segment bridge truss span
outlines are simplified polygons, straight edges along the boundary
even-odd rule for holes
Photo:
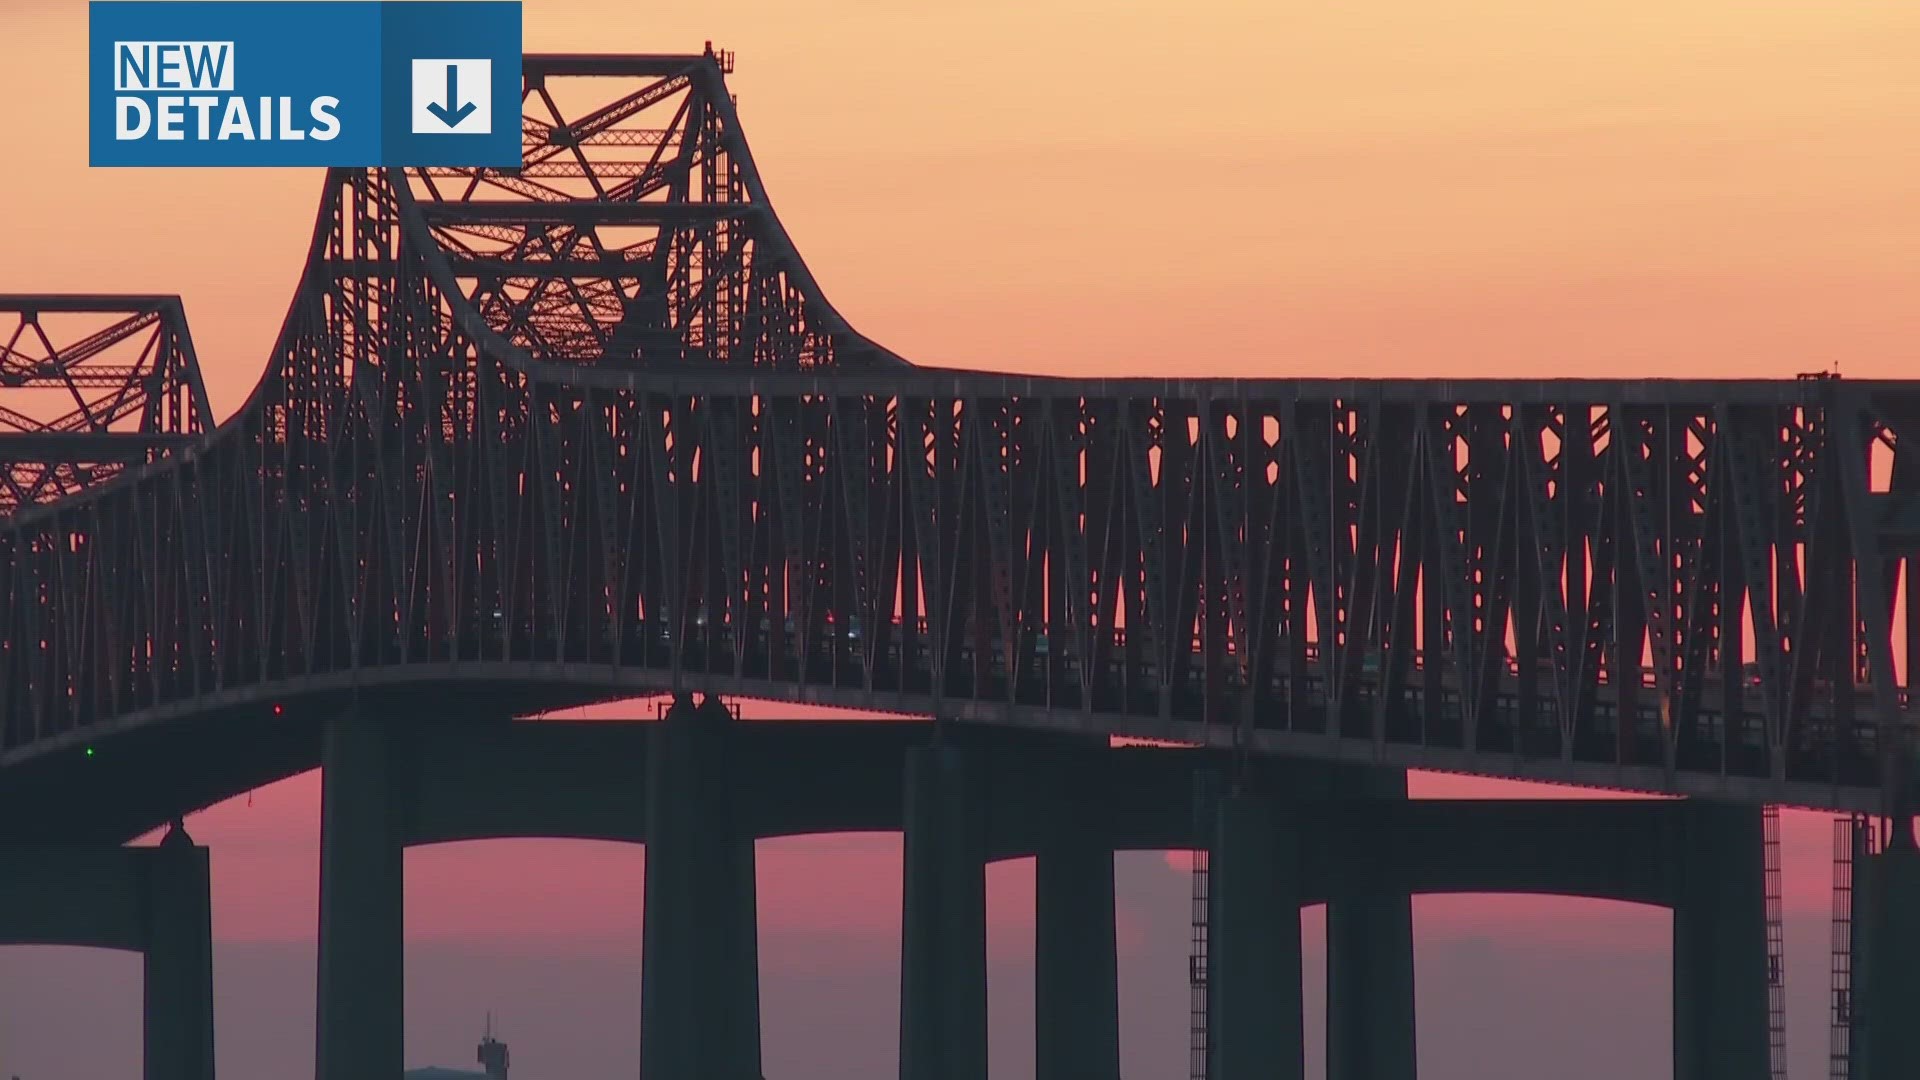
[[[1920,385],[1846,381],[1081,380],[914,367],[858,334],[829,305],[772,212],[716,57],[528,57],[522,169],[331,173],[303,279],[264,380],[240,413],[214,434],[71,498],[0,520],[0,768],[46,764],[105,734],[214,712],[234,723],[272,723],[267,703],[313,694],[486,683],[532,708],[669,689],[714,691],[1465,771],[1872,810],[1903,748],[1918,609],[1906,602],[1920,531]]]
[[[24,508],[65,499],[118,473],[125,466],[152,460],[213,428],[210,407],[183,311],[178,297],[47,294],[0,296],[0,518]]]

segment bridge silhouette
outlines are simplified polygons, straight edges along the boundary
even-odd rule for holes
[[[1112,849],[1150,843],[1210,849],[1215,880],[1204,1067],[1224,1080],[1298,1066],[1298,924],[1272,912],[1309,901],[1336,904],[1334,1076],[1412,1076],[1411,893],[1513,887],[1660,903],[1676,910],[1676,1077],[1746,1076],[1769,1067],[1759,807],[1775,803],[1892,816],[1891,848],[1863,865],[1856,947],[1854,1001],[1915,1001],[1919,945],[1893,913],[1916,887],[1905,792],[1920,608],[1909,602],[1920,542],[1920,383],[1842,380],[1081,379],[917,367],[853,330],[829,303],[773,212],[726,85],[727,55],[527,56],[521,169],[334,170],[327,175],[307,263],[261,382],[233,418],[213,426],[183,316],[173,298],[12,296],[0,391],[43,382],[75,398],[57,420],[1,410],[0,835],[38,896],[0,905],[0,940],[90,941],[148,952],[150,1077],[211,1076],[204,854],[177,826],[153,853],[114,846],[270,780],[325,766],[319,1072],[328,1080],[396,1075],[400,1064],[398,851],[453,835],[420,823],[433,783],[502,800],[453,833],[592,835],[649,842],[643,1068],[650,1077],[760,1075],[750,842],[757,836],[869,826],[907,830],[902,1076],[985,1075],[979,869],[987,858],[1039,855],[1042,877],[1042,1076],[1117,1076],[1117,1040],[1112,999]],[[937,719],[794,744],[787,757],[833,782],[775,805],[740,794],[761,727],[727,719],[721,698],[761,698]],[[1403,800],[1407,767],[1620,788],[1688,800],[1441,812]],[[671,717],[625,751],[515,716],[654,693],[673,697]],[[1079,822],[1072,835],[981,826],[982,777],[1023,776],[1067,801],[1037,815]],[[421,739],[515,746],[548,769],[441,782]],[[1116,735],[1203,749],[1144,749],[1147,809],[1112,804]],[[1914,1034],[1852,1018],[1845,1025],[1888,1076],[1920,1062]],[[647,781],[570,786],[614,751]],[[65,343],[45,332],[53,313],[115,318]],[[1568,859],[1628,835],[1652,863]],[[1194,825],[1195,774],[1225,779],[1219,806]],[[137,363],[88,370],[87,362],[153,334]],[[1005,763],[1065,756],[1081,764],[1046,774]]]

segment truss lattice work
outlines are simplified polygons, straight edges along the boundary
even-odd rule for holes
[[[0,518],[25,507],[57,501],[108,478],[130,463],[148,461],[213,427],[207,397],[181,306],[176,297],[48,295],[0,295]]]
[[[0,765],[58,752],[100,732],[216,709],[239,715],[292,695],[490,680],[540,704],[682,687],[1480,772],[1841,808],[1874,808],[1904,734],[1920,607],[1907,602],[1920,530],[1920,385],[1846,381],[1071,380],[915,368],[854,332],[826,301],[769,206],[716,57],[528,57],[524,169],[331,173],[304,279],[264,381],[238,417],[192,446],[55,505],[17,513],[0,532]]]

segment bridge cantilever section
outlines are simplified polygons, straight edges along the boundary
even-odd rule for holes
[[[153,461],[214,427],[205,385],[178,296],[87,294],[0,294],[0,519],[26,508],[68,498],[134,464]]]
[[[553,376],[544,363],[582,360],[577,349],[486,314],[489,306],[512,293],[487,280],[466,288],[450,271],[497,269],[475,262],[476,243],[490,240],[518,264],[508,275],[525,284],[554,280],[556,256],[562,269],[585,271],[566,278],[577,331],[617,310],[623,322],[644,320],[653,332],[674,331],[681,349],[696,347],[699,361],[733,366],[903,370],[909,362],[858,333],[832,305],[774,212],[724,78],[731,56],[709,52],[682,56],[529,55],[523,62],[523,166],[516,170],[420,169],[388,177],[406,228],[451,307],[451,314],[511,365]],[[558,82],[627,80],[604,104],[585,112],[563,106],[548,89]],[[628,266],[624,284],[607,283],[607,255],[645,253],[649,266]],[[634,339],[614,336],[595,353],[602,360],[625,358]],[[652,236],[611,235],[635,226],[659,229]],[[683,304],[670,318],[659,305]],[[592,253],[592,260],[567,259],[574,252]]]

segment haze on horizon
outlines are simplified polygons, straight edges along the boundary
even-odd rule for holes
[[[835,304],[865,333],[919,362],[1054,373],[1444,376],[1786,376],[1839,364],[1847,376],[1911,376],[1920,265],[1920,8],[1894,0],[1625,0],[1554,6],[1512,0],[1307,2],[989,2],[918,7],[852,2],[655,6],[598,0],[527,0],[527,47],[545,51],[695,51],[708,39],[740,56],[732,86],[776,207]],[[163,291],[183,294],[218,412],[231,413],[252,387],[285,311],[312,223],[318,174],[306,171],[95,171],[85,168],[84,2],[32,0],[0,8],[0,112],[13,156],[0,181],[7,222],[0,291]],[[409,852],[409,1063],[465,1065],[487,1008],[502,1014],[520,1080],[633,1076],[637,1063],[641,851],[560,841],[502,841]],[[1667,916],[1588,900],[1457,897],[1417,900],[1423,1076],[1436,1080],[1553,1076],[1581,1080],[1668,1076]],[[897,1022],[898,838],[835,837],[762,844],[760,873],[767,1058],[773,1080],[887,1075]],[[229,1080],[293,1076],[312,1060],[318,785],[310,774],[195,816],[189,829],[213,850],[220,1071]],[[0,949],[0,1076],[53,1080],[133,1074],[139,1061],[138,958],[74,949]],[[1187,877],[1174,858],[1125,857],[1120,875],[1124,1036],[1132,1077],[1185,1075]],[[1824,1074],[1829,834],[1823,816],[1787,816],[1790,1041],[1795,1078]],[[1031,1076],[1031,865],[991,871],[995,1076]],[[1421,777],[1425,793],[1506,793],[1507,784]],[[1320,922],[1307,920],[1309,1000],[1317,1001]]]

